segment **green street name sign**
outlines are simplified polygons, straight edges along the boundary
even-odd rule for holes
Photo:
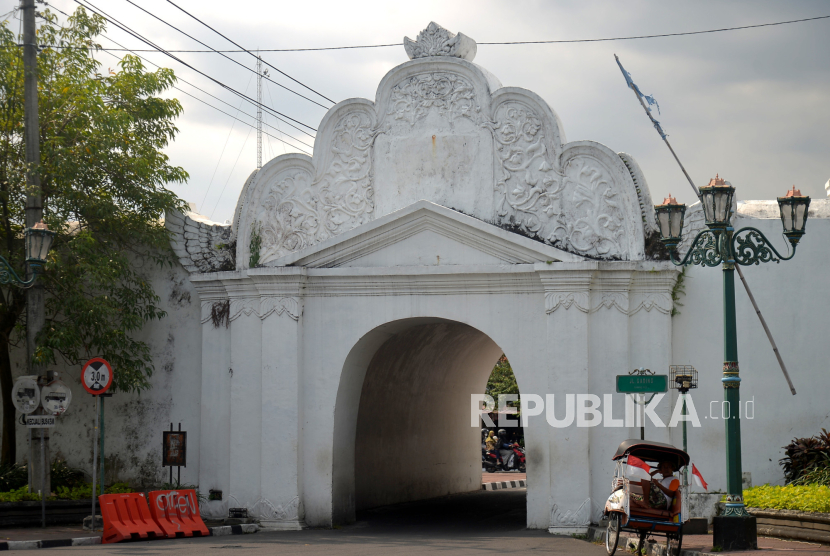
[[[668,375],[617,375],[616,380],[616,388],[618,393],[658,393],[667,392],[668,386]]]

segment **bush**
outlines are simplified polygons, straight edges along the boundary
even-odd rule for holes
[[[786,454],[779,462],[782,466],[787,484],[798,481],[804,473],[815,469],[830,468],[830,433],[822,428],[822,434],[807,438],[795,438],[789,445],[784,447]]]
[[[73,487],[61,486],[56,489],[47,500],[79,500],[92,498],[92,487],[91,483],[83,483]],[[41,499],[39,493],[27,493],[27,484],[17,489],[6,492],[0,492],[0,502],[38,501]],[[111,494],[130,493],[134,491],[125,483],[116,483],[105,489],[105,494]],[[96,491],[99,489],[96,484]]]
[[[70,467],[65,461],[59,457],[53,461],[51,468],[51,487],[54,492],[61,488],[70,488],[84,484],[84,480],[85,474],[83,470]]]
[[[12,491],[28,485],[28,471],[26,465],[16,464],[2,464],[0,467],[0,492]]]
[[[772,486],[767,484],[744,490],[744,502],[747,507],[770,509],[781,509],[796,510],[806,512],[815,512],[830,513],[830,487],[823,485],[798,485]]]

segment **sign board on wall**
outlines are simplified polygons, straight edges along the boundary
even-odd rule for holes
[[[181,466],[186,467],[186,443],[187,433],[183,431],[163,431],[163,459],[162,466]]]

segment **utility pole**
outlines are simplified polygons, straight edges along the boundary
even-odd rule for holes
[[[257,63],[256,67],[257,79],[257,115],[256,119],[257,123],[257,170],[262,169],[262,61],[257,52]]]
[[[26,173],[26,195],[25,223],[27,228],[32,228],[42,220],[43,213],[39,166],[40,161],[37,72],[37,45],[35,0],[21,0],[21,11],[23,19],[24,104],[24,130]],[[44,291],[40,284],[36,283],[26,291],[26,333],[28,372],[32,375],[38,375],[40,370],[33,360],[36,346],[36,337],[44,325]],[[31,486],[33,492],[41,491],[44,499],[49,495],[50,475],[48,440],[48,428],[40,428],[30,448]],[[33,275],[33,269],[27,263],[27,279]],[[45,382],[46,378],[42,376],[38,382]]]

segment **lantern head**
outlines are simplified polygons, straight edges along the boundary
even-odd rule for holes
[[[26,228],[25,234],[26,250],[26,261],[31,264],[42,265],[46,263],[46,258],[54,238],[55,232],[49,230],[46,224],[42,220],[30,228]]]
[[[777,198],[780,210],[784,234],[794,247],[803,235],[804,235],[810,201],[810,197],[801,195],[803,194],[793,186],[791,190],[787,191],[786,196]]]
[[[674,251],[681,240],[684,215],[686,210],[685,204],[678,203],[676,199],[670,195],[664,199],[663,204],[654,206],[662,242],[669,251]]]
[[[735,188],[728,182],[716,175],[716,178],[711,179],[708,185],[700,188],[700,192],[707,226],[711,229],[722,229],[728,227],[730,221]]]

